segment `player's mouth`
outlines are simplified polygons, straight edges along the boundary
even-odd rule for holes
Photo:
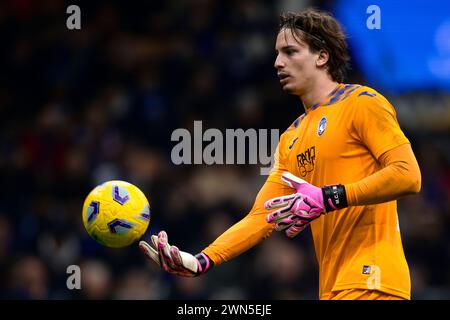
[[[280,84],[282,84],[282,85],[286,83],[286,81],[287,83],[290,77],[291,76],[286,73],[278,73],[278,76],[280,80]]]

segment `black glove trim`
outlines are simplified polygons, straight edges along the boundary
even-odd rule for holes
[[[201,270],[198,270],[197,275],[199,275],[205,273],[214,267],[214,263],[205,253],[201,252],[197,254],[196,253],[195,257],[198,261],[201,267]]]
[[[326,186],[322,188],[324,203],[327,212],[328,212],[344,208],[348,206],[345,188],[343,184],[336,185]]]

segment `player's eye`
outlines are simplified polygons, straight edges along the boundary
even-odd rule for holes
[[[291,56],[298,51],[294,49],[286,49],[284,52],[286,55]]]

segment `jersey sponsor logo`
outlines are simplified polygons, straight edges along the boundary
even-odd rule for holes
[[[314,170],[315,162],[315,146],[312,146],[305,151],[297,155],[297,163],[299,170],[300,176],[304,177],[310,172]]]
[[[317,133],[319,137],[323,134],[326,128],[327,121],[326,117],[322,117],[320,121],[319,122],[318,126]]]

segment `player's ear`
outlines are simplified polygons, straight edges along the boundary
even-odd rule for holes
[[[317,67],[321,67],[325,66],[329,59],[329,53],[325,50],[320,50],[318,53],[316,60],[316,65]]]

